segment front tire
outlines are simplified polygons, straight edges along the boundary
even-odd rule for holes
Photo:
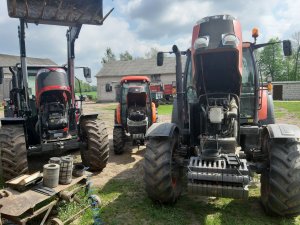
[[[267,145],[269,149],[269,168],[263,172],[261,176],[261,200],[267,214],[285,216],[292,216],[300,214],[300,143],[293,139],[282,139],[278,140],[270,140]]]
[[[87,148],[81,149],[81,156],[83,164],[88,167],[92,171],[96,171],[101,172],[106,166],[109,156],[109,146],[108,135],[106,127],[103,121],[95,119],[83,119],[80,125],[81,129],[81,140],[87,144]]]
[[[114,127],[113,132],[113,143],[114,153],[118,155],[122,154],[124,152],[124,148],[126,136],[124,129],[121,127]]]
[[[20,175],[28,172],[28,168],[27,151],[25,139],[24,129],[22,125],[6,125],[1,127],[0,132],[0,138],[1,160],[1,169],[3,180],[6,181],[14,178]]]
[[[150,138],[150,139],[146,147],[145,159],[144,164],[144,179],[146,191],[148,195],[153,201],[163,203],[174,203],[179,197],[181,195],[183,183],[183,168],[175,162],[176,149],[178,148],[178,135],[173,135],[173,138],[160,138],[162,137]]]

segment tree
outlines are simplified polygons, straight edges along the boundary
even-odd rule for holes
[[[258,54],[259,59],[259,63],[262,74],[266,77],[267,76],[271,76],[273,81],[281,81],[286,80],[288,75],[285,66],[284,58],[282,53],[282,49],[280,44],[275,44],[264,47]],[[272,38],[274,39],[270,39],[268,43],[277,42],[280,40],[277,38]]]
[[[101,63],[103,64],[111,61],[115,61],[116,59],[116,57],[114,53],[113,53],[111,48],[109,47],[107,47],[105,52],[104,57],[102,57]]]
[[[119,56],[121,61],[128,61],[133,59],[133,56],[127,51],[123,52],[125,53],[120,53],[120,55]]]
[[[150,51],[146,53],[145,54],[145,58],[149,59],[154,58],[158,57],[157,56],[158,50],[155,48],[151,47]]]
[[[293,69],[291,78],[294,80],[300,80],[299,70],[300,64],[300,59],[299,55],[300,47],[300,31],[293,33],[291,40],[292,40],[293,48],[293,54],[292,58],[293,62]]]
[[[97,87],[96,86],[92,86],[88,83],[85,82],[81,80],[80,81],[81,92],[88,92],[97,91]],[[75,93],[80,93],[79,82],[76,78],[75,81]]]

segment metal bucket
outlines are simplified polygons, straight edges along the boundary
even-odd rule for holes
[[[66,157],[61,157],[60,171],[59,174],[59,183],[62,184],[70,184],[72,180],[73,161],[73,158],[70,156],[64,156]]]
[[[11,17],[24,19],[27,23],[48,24],[68,26],[77,26],[81,24],[85,24],[100,25],[103,23],[103,4],[102,0],[37,0],[7,0],[8,12],[9,16]]]

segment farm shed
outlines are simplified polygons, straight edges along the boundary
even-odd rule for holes
[[[4,98],[9,98],[9,92],[11,88],[11,79],[12,75],[8,68],[4,68],[4,77],[3,82],[4,83],[0,84],[0,101],[2,102]],[[0,54],[0,67],[14,66],[18,63],[20,63],[20,56],[17,56],[5,54]],[[56,63],[49,59],[45,59],[28,57],[27,59],[28,65],[56,65]]]
[[[281,82],[272,82],[273,86],[273,99],[276,100],[300,100],[300,81],[283,81]]]
[[[171,84],[176,81],[175,72],[175,58],[169,57],[164,58],[164,65],[159,68],[156,64],[156,58],[148,59],[139,59],[127,61],[111,61],[103,65],[102,69],[98,72],[96,76],[97,80],[97,102],[112,102],[116,101],[116,93],[118,92],[119,84],[121,77],[129,75],[133,76],[138,75],[148,76],[153,84],[154,83]],[[182,56],[183,69],[185,64],[186,58]]]

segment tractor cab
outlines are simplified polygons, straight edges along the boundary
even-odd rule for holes
[[[148,120],[147,112],[151,111],[151,98],[149,86],[150,80],[146,77],[140,77],[134,78],[134,80],[130,77],[124,77],[121,81],[121,96],[120,100],[121,108],[122,120],[126,121],[127,117],[130,120],[134,120],[138,119],[138,114],[145,120],[147,120],[147,126],[151,119]],[[128,131],[128,125],[127,128]]]
[[[127,76],[122,78],[120,84],[121,84],[119,100],[119,104],[116,110],[115,126],[114,131],[114,143],[125,138],[125,132],[129,133],[132,139],[133,143],[144,144],[144,137],[147,130],[151,125],[151,124],[156,122],[156,109],[155,105],[152,101],[150,91],[150,81],[148,77],[144,76]],[[124,143],[114,145],[115,154],[119,154],[123,152],[123,147]]]

